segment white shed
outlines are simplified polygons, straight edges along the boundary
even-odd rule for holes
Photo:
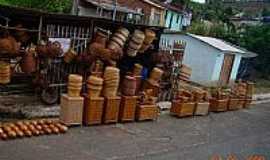
[[[226,85],[235,80],[237,75],[240,64],[242,58],[254,57],[257,55],[242,48],[235,46],[217,38],[207,37],[197,35],[189,34],[175,34],[163,34],[161,37],[161,42],[167,42],[170,46],[176,41],[182,40],[186,42],[186,46],[185,53],[183,59],[183,64],[184,64],[192,68],[191,81],[206,85]]]

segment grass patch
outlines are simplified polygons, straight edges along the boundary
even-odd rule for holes
[[[255,82],[255,94],[270,93],[270,80],[264,79],[257,79],[253,82]]]

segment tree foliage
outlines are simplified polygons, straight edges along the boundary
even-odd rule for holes
[[[266,78],[270,78],[269,76],[270,72],[270,26],[268,25],[260,25],[262,26],[257,26],[247,27],[245,33],[241,39],[241,45],[249,50],[254,52],[258,54],[258,57],[256,58],[255,65],[255,69],[260,72],[261,72],[264,77]]]
[[[72,0],[0,0],[0,4],[7,5],[17,6],[21,7],[34,8],[46,11],[52,12],[56,12],[69,13],[71,9],[72,5]]]

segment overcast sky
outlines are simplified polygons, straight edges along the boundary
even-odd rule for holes
[[[203,3],[206,1],[204,0],[193,0],[191,1]]]

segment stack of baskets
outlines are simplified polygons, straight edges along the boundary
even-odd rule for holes
[[[125,28],[121,28],[117,30],[112,37],[108,45],[108,49],[110,49],[114,51],[118,52],[123,49],[124,46],[126,41],[127,41],[129,35],[129,31]]]
[[[145,32],[145,38],[143,43],[139,51],[139,53],[144,53],[150,46],[155,39],[156,37],[156,33],[153,31],[149,29],[146,29]]]
[[[106,97],[113,97],[117,96],[118,86],[119,88],[120,73],[119,69],[114,67],[106,67],[104,74],[104,82],[103,95]]]
[[[10,64],[5,62],[0,62],[0,84],[6,84],[10,82],[11,72],[10,68]]]
[[[87,81],[87,91],[89,96],[94,98],[99,97],[100,97],[101,92],[103,87],[103,79],[96,76],[92,76],[94,75],[90,76],[89,77]]]
[[[71,97],[80,97],[80,95],[82,87],[82,76],[74,74],[70,74],[68,78],[68,96]]]
[[[145,34],[141,31],[139,30],[135,30],[129,43],[128,46],[127,52],[128,56],[133,57],[134,57],[138,54],[137,53],[140,49],[141,48],[145,38]]]
[[[123,83],[122,90],[122,94],[126,96],[134,96],[136,93],[136,78],[132,76],[125,76]]]

